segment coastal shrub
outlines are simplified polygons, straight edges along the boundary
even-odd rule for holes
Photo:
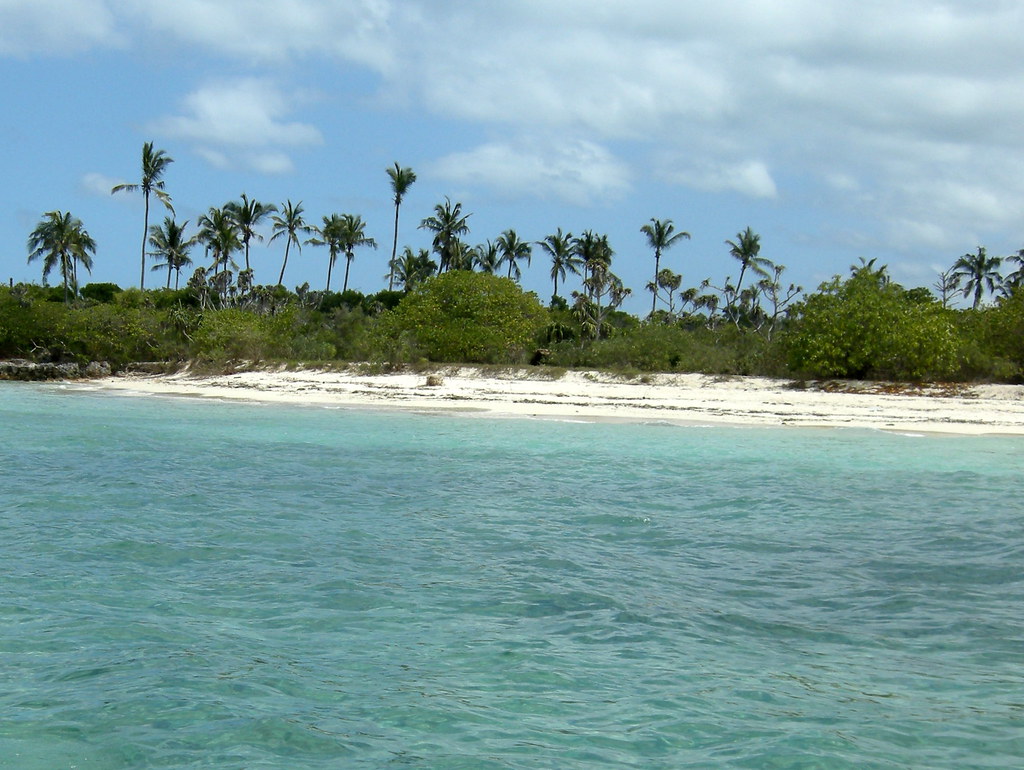
[[[382,349],[395,353],[403,351],[406,355],[418,353],[434,362],[467,363],[520,363],[527,360],[548,320],[546,312],[534,294],[525,292],[512,280],[490,274],[465,271],[453,271],[429,280],[405,297],[394,310],[381,315],[378,326]]]
[[[161,342],[165,337],[164,317],[146,309],[122,307],[116,304],[90,304],[82,306],[68,306],[43,300],[31,292],[23,292],[16,288],[0,291],[0,356],[85,363],[93,360],[108,361],[115,368],[130,361],[145,360],[165,355]]]
[[[166,357],[160,343],[164,327],[161,316],[143,308],[133,307],[121,307],[110,304],[100,304],[89,307],[72,308],[65,314],[60,332],[60,339],[65,355],[72,357],[80,363],[92,361],[105,361],[117,368],[129,362]]]
[[[1024,287],[1018,286],[1010,295],[999,298],[994,306],[986,309],[979,314],[982,328],[974,337],[984,340],[986,349],[996,361],[992,367],[997,378],[1018,381],[1024,380]]]
[[[566,342],[550,346],[552,353],[547,362],[554,365],[604,369],[673,372],[697,372],[711,374],[746,374],[763,373],[771,346],[764,338],[754,332],[729,326],[711,330],[701,327],[688,329],[685,324],[645,323],[582,346],[577,342]],[[782,375],[781,366],[773,365],[771,373]]]
[[[90,283],[81,288],[80,292],[81,298],[88,299],[100,303],[110,303],[116,295],[122,291],[121,287],[113,283]]]
[[[796,310],[796,318],[784,335],[791,368],[804,376],[914,380],[951,378],[957,372],[959,340],[951,313],[935,301],[923,302],[897,285],[878,281],[874,275],[859,273],[844,281],[837,277],[806,299]]]
[[[194,335],[191,352],[194,358],[217,361],[243,360],[254,361],[277,360],[328,360],[334,358],[336,349],[330,340],[330,335],[323,327],[311,322],[308,316],[291,307],[274,316],[258,315],[243,309],[229,308],[205,312]]]

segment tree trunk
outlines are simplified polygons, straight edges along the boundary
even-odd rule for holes
[[[651,314],[653,315],[656,309],[656,304],[658,288],[658,277],[660,270],[660,251],[655,249],[656,266],[653,284],[652,299],[652,309]]]
[[[291,240],[290,239],[286,241],[286,249],[283,263],[279,278],[278,285],[283,285],[283,278],[288,259]]]
[[[348,282],[350,266],[354,255],[350,254],[346,254],[346,266],[343,284],[343,293],[347,291],[347,282]]]
[[[397,251],[397,244],[399,221],[399,205],[396,201],[395,212],[394,237],[393,242],[393,248],[391,260],[389,264],[389,281],[388,290],[393,291],[394,276],[395,268],[395,262]]]
[[[144,219],[144,229],[142,241],[141,265],[140,290],[144,290],[145,268],[145,253],[148,230],[149,200],[148,192],[144,197],[145,202]]]

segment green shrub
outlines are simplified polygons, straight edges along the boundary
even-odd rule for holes
[[[784,334],[791,368],[800,374],[813,377],[882,378],[907,380],[946,379],[957,373],[959,341],[951,313],[936,302],[923,302],[897,285],[881,282],[873,274],[860,273],[842,282],[838,277],[807,298],[797,310],[798,316]]]
[[[999,298],[994,306],[986,309],[977,314],[980,328],[974,332],[975,337],[984,340],[986,347],[995,360],[994,373],[997,378],[1018,381],[1024,380],[1024,287],[1018,287],[1008,296]]]
[[[711,374],[743,374],[764,373],[764,363],[771,347],[761,336],[752,331],[726,326],[719,329],[689,328],[682,324],[644,323],[582,346],[576,342],[561,342],[550,346],[552,353],[547,361],[553,365],[604,369],[670,372],[697,372]],[[775,365],[771,374],[785,374]]]
[[[110,303],[116,295],[123,290],[115,283],[90,283],[81,288],[80,293],[82,298],[91,300],[100,303]]]
[[[423,356],[434,362],[466,363],[521,363],[528,359],[549,317],[534,294],[524,292],[513,280],[488,274],[465,271],[453,271],[429,280],[404,298],[396,309],[380,316],[381,350],[393,358],[412,360],[404,356]]]
[[[216,361],[243,360],[253,361],[276,360],[330,360],[336,355],[336,349],[325,330],[310,322],[309,317],[292,307],[274,316],[258,315],[243,309],[230,308],[204,312],[194,336],[191,350],[193,357]]]

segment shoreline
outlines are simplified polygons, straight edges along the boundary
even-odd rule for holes
[[[769,378],[691,374],[651,374],[630,378],[592,371],[568,371],[560,376],[546,376],[544,369],[495,369],[466,366],[439,367],[432,372],[365,373],[364,367],[352,366],[338,371],[278,368],[215,375],[177,374],[125,374],[89,381],[87,387],[128,394],[178,396],[315,406],[370,407],[375,409],[601,422],[663,422],[682,425],[718,425],[823,428],[858,428],[900,432],[969,435],[1024,435],[1024,385],[931,386],[911,388],[880,383],[797,383]]]

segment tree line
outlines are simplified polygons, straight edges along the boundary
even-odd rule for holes
[[[407,298],[452,272],[499,276],[516,286],[536,252],[547,258],[553,293],[533,342],[548,358],[565,364],[677,369],[686,362],[678,352],[682,339],[726,347],[734,354],[715,361],[691,361],[687,366],[760,373],[866,377],[1015,378],[1013,345],[988,348],[967,337],[987,334],[979,320],[1013,307],[1024,277],[1024,249],[1008,258],[990,257],[983,247],[957,259],[932,287],[906,290],[892,282],[885,267],[864,260],[810,294],[783,279],[785,268],[762,255],[760,236],[749,227],[724,243],[738,268],[738,279],[683,288],[681,275],[661,266],[664,253],[689,236],[669,219],[652,219],[640,228],[653,254],[650,312],[643,321],[620,311],[631,291],[612,270],[614,252],[607,236],[588,230],[576,235],[559,230],[534,243],[523,239],[512,229],[473,247],[467,242],[470,214],[446,197],[418,226],[432,235],[431,249],[398,249],[400,207],[417,174],[397,163],[386,169],[395,205],[394,234],[384,290],[368,297],[348,289],[349,269],[358,249],[378,247],[360,215],[331,213],[316,224],[308,223],[301,202],[275,205],[242,196],[205,212],[189,236],[187,222],[177,222],[163,176],[173,159],[147,142],[143,147],[140,183],[116,185],[111,193],[142,192],[145,201],[140,268],[140,294],[145,297],[146,270],[167,272],[162,291],[140,305],[176,298],[175,316],[165,320],[186,334],[199,328],[197,318],[232,310],[268,317],[294,311],[323,325],[343,314],[348,325],[374,326],[378,317],[393,319]],[[55,269],[62,278],[60,297],[65,305],[100,301],[101,290],[79,289],[79,271],[91,273],[96,246],[82,222],[68,212],[47,212],[28,238],[29,261],[42,259],[44,283]],[[290,293],[283,284],[290,254],[307,246],[324,248],[328,255],[326,283],[322,292],[303,285]],[[276,285],[256,285],[249,249],[269,225],[269,241],[283,240],[283,257]],[[860,339],[863,356],[840,352],[850,345],[818,334],[860,302],[862,312],[889,319],[881,325],[853,314],[848,339]],[[379,337],[376,350],[350,350],[344,341],[319,348],[328,357],[383,354]],[[902,336],[917,339],[922,323],[929,330],[924,343],[905,344],[901,354],[881,343]],[[341,293],[331,292],[333,272],[339,257],[346,258]],[[162,223],[149,225],[151,196],[168,210]],[[206,264],[196,267],[181,289],[182,271],[192,267],[196,248],[204,248]],[[957,293],[973,300],[969,314],[950,307]],[[400,357],[419,355],[414,330],[403,329],[404,340],[414,342]],[[559,294],[570,275],[580,280],[567,300]],[[504,360],[516,357],[506,351],[482,357]],[[873,329],[879,340],[863,340],[862,330]],[[42,296],[23,291],[19,301]],[[991,306],[982,304],[987,295],[996,298]],[[914,350],[930,350],[910,361]],[[396,357],[392,339],[387,357]],[[287,345],[276,348],[287,358]]]

